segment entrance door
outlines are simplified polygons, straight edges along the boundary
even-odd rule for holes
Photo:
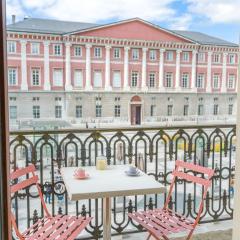
[[[131,124],[134,125],[140,125],[141,123],[141,105],[131,105]]]
[[[136,106],[136,120],[135,124],[138,125],[142,124],[141,123],[141,106]]]

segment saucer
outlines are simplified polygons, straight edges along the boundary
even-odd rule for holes
[[[129,176],[139,176],[140,175],[140,171],[138,169],[135,173],[131,172],[128,172],[130,171],[126,170],[125,173],[126,174]]]
[[[75,179],[79,179],[82,180],[87,179],[91,176],[90,175],[86,173],[85,176],[81,176],[73,175]]]

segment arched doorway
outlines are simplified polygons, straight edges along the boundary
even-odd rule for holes
[[[142,113],[142,101],[140,97],[136,95],[132,97],[130,103],[130,111],[131,125],[141,125]]]

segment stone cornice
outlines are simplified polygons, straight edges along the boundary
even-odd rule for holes
[[[122,47],[127,46],[131,47],[150,48],[162,49],[160,48],[170,49],[177,50],[175,49],[203,51],[226,52],[239,52],[239,47],[227,46],[203,45],[191,43],[173,42],[150,41],[129,39],[104,38],[104,37],[80,36],[75,35],[67,36],[57,35],[45,34],[29,33],[7,32],[7,38],[12,40],[13,39],[20,39],[40,41],[60,42],[64,43],[68,42],[72,44],[82,44],[103,45],[101,46],[109,45]]]

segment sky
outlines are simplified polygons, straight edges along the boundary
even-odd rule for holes
[[[159,25],[159,26],[174,30],[187,30],[198,31],[212,35],[235,43],[239,43],[240,23],[240,0],[7,0],[7,22],[11,24],[11,15],[16,15],[17,22],[21,20],[26,16],[32,17],[84,22],[99,23],[106,23],[131,18],[138,17]]]

